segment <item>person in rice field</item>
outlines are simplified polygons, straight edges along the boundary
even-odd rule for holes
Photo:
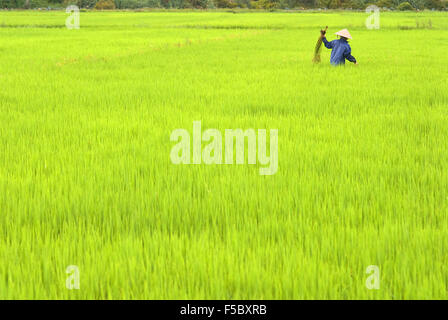
[[[321,30],[321,36],[324,43],[325,47],[332,50],[330,59],[330,63],[335,66],[338,65],[345,65],[345,59],[357,65],[358,64],[355,58],[351,54],[351,48],[348,43],[348,39],[352,39],[351,35],[347,29],[342,30],[335,33],[341,38],[328,42],[325,35],[326,31]]]

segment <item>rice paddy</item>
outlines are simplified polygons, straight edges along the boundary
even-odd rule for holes
[[[382,12],[380,30],[368,30],[365,25],[366,13],[342,11],[314,12],[81,12],[79,31],[65,28],[66,12],[0,11],[0,299],[448,299],[448,62],[448,12]],[[278,129],[278,171],[273,175],[259,175],[259,165],[175,165],[170,161],[171,132],[180,127],[192,132],[194,121],[201,121],[202,129]],[[328,40],[335,39],[334,32],[347,27],[354,38],[350,44],[359,66],[332,67],[329,63],[330,50],[322,49],[320,65],[311,62],[319,30],[328,24]],[[380,269],[380,289],[366,288],[366,267],[373,265]],[[78,266],[80,290],[66,289],[67,266]]]

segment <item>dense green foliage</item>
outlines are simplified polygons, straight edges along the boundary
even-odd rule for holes
[[[97,10],[111,10],[116,9],[115,2],[112,0],[99,0],[95,5],[94,9],[95,8]]]
[[[408,2],[405,0],[334,0],[100,0],[103,2],[114,1],[116,8],[121,9],[156,8],[175,8],[179,9],[192,8],[204,9],[225,8],[275,9],[314,8],[342,8],[363,9],[372,4],[375,4],[381,8],[408,8],[405,10],[422,9],[434,9],[441,10],[447,8],[447,4],[446,0],[411,0]],[[67,6],[70,4],[75,4],[82,8],[96,8],[96,4],[98,0],[0,0],[0,8],[59,8]],[[101,9],[109,9],[113,7],[108,4],[105,8],[100,4]],[[410,3],[410,6],[404,5],[399,5],[404,2]]]
[[[448,21],[446,12],[382,12],[380,30],[366,30],[366,14],[350,12],[271,13],[267,12],[119,12],[97,11],[81,12],[81,29],[65,29],[66,12],[13,11],[0,13],[0,298],[40,299],[149,298],[161,299],[356,298],[362,299],[447,298],[448,214],[448,67],[445,56],[448,49]],[[177,128],[191,129],[194,120],[201,120],[204,128],[279,129],[279,171],[273,176],[259,176],[257,165],[172,165],[170,133]],[[352,52],[360,64],[336,68],[329,66],[330,51],[323,48],[321,65],[310,63],[320,27],[329,25],[328,38],[335,39],[334,32],[347,26],[352,34]],[[369,291],[365,285],[367,265],[378,265],[381,271],[381,289]],[[69,291],[65,286],[67,265],[79,265],[81,289]]]
[[[397,7],[398,10],[403,11],[409,10],[413,10],[413,9],[412,5],[408,2],[404,2],[400,3]]]

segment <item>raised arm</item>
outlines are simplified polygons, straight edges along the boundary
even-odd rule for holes
[[[327,41],[327,40],[325,36],[323,36],[322,40],[326,48],[331,49],[332,49],[334,45],[332,40],[331,42]]]

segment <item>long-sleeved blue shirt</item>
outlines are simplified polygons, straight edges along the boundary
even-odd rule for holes
[[[351,54],[351,48],[346,39],[344,38],[337,39],[330,42],[324,37],[323,39],[322,39],[324,43],[326,48],[331,49],[332,49],[330,60],[330,63],[333,65],[345,64],[345,59],[346,59],[351,62],[356,62],[356,60]]]

